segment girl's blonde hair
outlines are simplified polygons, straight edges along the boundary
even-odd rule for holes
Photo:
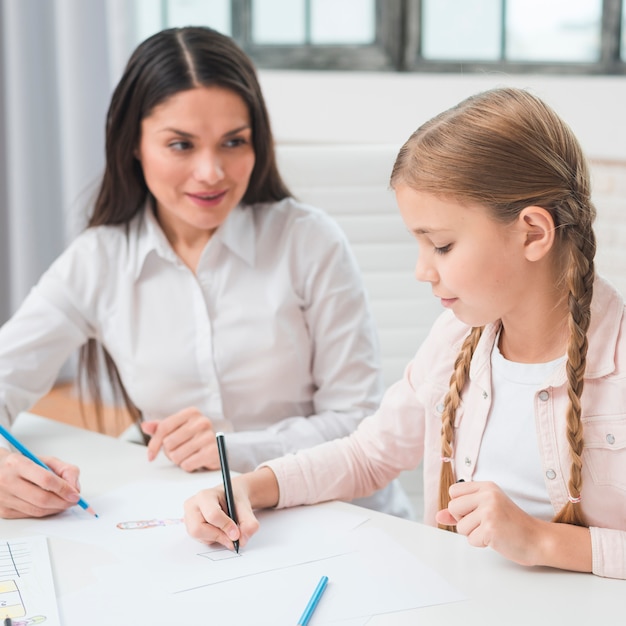
[[[581,419],[581,407],[594,276],[595,236],[593,229],[595,209],[591,200],[588,168],[580,146],[570,128],[541,100],[523,89],[499,88],[473,96],[425,123],[410,137],[399,152],[391,176],[391,186],[406,185],[417,190],[483,205],[495,219],[505,223],[513,222],[526,206],[541,206],[551,214],[556,232],[555,248],[562,265],[562,280],[567,293],[569,334],[566,366],[569,402],[566,424],[571,460],[569,484],[569,501],[552,521],[585,526],[581,510],[583,431]],[[483,328],[472,328],[466,338],[454,365],[442,416],[440,507],[445,509],[450,501],[449,488],[455,481],[453,464],[447,460],[453,458],[455,414],[468,378],[470,362]]]

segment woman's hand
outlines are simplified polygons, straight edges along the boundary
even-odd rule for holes
[[[496,485],[490,482],[462,482],[450,486],[451,500],[447,508],[438,512],[435,518],[439,524],[456,525],[458,533],[466,536],[471,545],[479,547],[490,547],[509,559],[521,565],[543,565],[578,571],[591,571],[591,541],[588,529],[566,524],[557,524],[537,519],[524,512]]]
[[[223,487],[218,487],[202,491],[186,501],[184,507],[184,520],[189,534],[203,543],[219,543],[230,549],[234,548],[232,542],[239,539],[240,547],[245,546],[250,537],[259,529],[259,523],[253,513],[253,509],[270,508],[278,503],[278,485],[274,473],[267,466],[258,470],[233,478],[232,482],[235,505],[239,525],[235,524],[227,514],[227,507]]]
[[[200,469],[214,470],[220,467],[219,458],[215,434],[211,420],[194,407],[188,407],[160,421],[145,421],[140,424],[144,433],[152,437],[148,445],[148,461],[154,460],[161,448],[170,460],[188,473]]]
[[[78,468],[53,457],[44,457],[40,459],[54,471],[48,471],[21,454],[0,448],[0,518],[11,519],[49,516],[67,509],[76,504],[80,498],[78,479],[79,473]]]

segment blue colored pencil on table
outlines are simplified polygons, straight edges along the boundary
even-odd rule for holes
[[[22,454],[41,467],[53,473],[55,472],[37,457],[20,442],[7,430],[0,424],[0,434]],[[82,508],[96,517],[99,517],[84,499],[80,498],[77,503]]]
[[[322,595],[326,588],[328,581],[328,576],[322,576],[305,609],[302,615],[298,621],[296,626],[307,626],[319,602]]]

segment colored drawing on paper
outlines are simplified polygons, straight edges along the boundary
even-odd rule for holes
[[[39,536],[0,540],[0,623],[7,618],[11,619],[12,626],[32,626],[52,620],[51,626],[59,625],[58,614],[46,537]]]
[[[168,526],[183,523],[183,518],[171,518],[169,519],[159,519],[143,520],[119,522],[116,526],[118,529],[125,530],[132,530]]]

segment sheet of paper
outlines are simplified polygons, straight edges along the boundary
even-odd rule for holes
[[[10,616],[13,626],[23,626],[45,622],[46,626],[60,626],[60,621],[46,537],[34,536],[0,540],[0,621]]]
[[[151,573],[147,570],[137,578],[138,570],[120,572],[118,567],[108,566],[99,570],[100,584],[84,593],[67,595],[61,599],[62,613],[68,624],[74,624],[83,611],[91,607],[93,616],[106,615],[106,620],[93,622],[93,626],[117,623],[184,623],[200,616],[210,616],[211,623],[230,624],[253,624],[257,626],[293,626],[304,609],[313,590],[322,575],[329,576],[329,584],[315,612],[315,625],[356,626],[367,623],[371,616],[447,602],[463,600],[466,596],[452,587],[436,573],[422,564],[383,531],[360,527],[345,533],[346,554],[322,560],[235,579],[175,594],[162,594],[154,588],[138,602],[135,590],[142,580],[148,581]]]
[[[207,546],[190,537],[181,521],[182,502],[199,490],[198,484],[162,481],[157,483],[147,481],[132,483],[93,500],[92,505],[100,517],[92,518],[76,507],[52,518],[31,521],[29,528],[48,535],[61,537],[103,547],[116,555],[126,568],[147,568],[151,573],[152,584],[165,592],[174,592],[335,556],[347,552],[340,539],[342,533],[368,521],[367,513],[339,511],[325,507],[303,507],[280,511],[262,511],[257,514],[262,527],[240,554],[217,545]]]

